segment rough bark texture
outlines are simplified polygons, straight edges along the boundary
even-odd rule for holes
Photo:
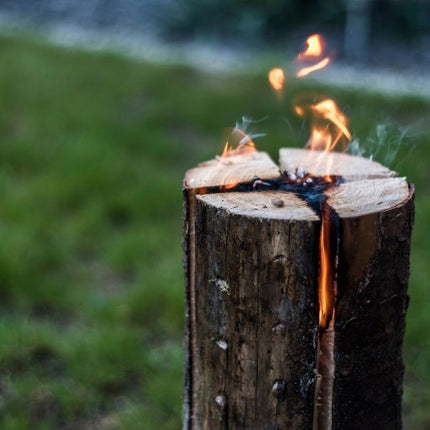
[[[318,333],[318,277],[320,257],[319,240],[321,221],[303,200],[292,194],[280,191],[264,192],[206,194],[233,182],[251,181],[255,175],[263,179],[276,177],[277,169],[266,154],[258,153],[223,161],[213,160],[187,172],[184,184],[185,217],[184,238],[186,281],[186,373],[184,408],[184,430],[217,429],[366,429],[401,430],[402,350],[406,314],[410,240],[413,218],[413,191],[402,178],[394,178],[395,173],[374,162],[341,154],[317,154],[307,151],[283,149],[281,153],[281,168],[293,171],[301,166],[314,175],[342,175],[347,182],[328,190],[326,204],[335,215],[339,253],[335,260],[338,267],[334,331]],[[315,390],[318,368],[331,380],[334,371],[334,388]],[[315,393],[323,395],[324,399],[314,416]]]
[[[209,160],[186,172],[183,184],[184,218],[184,234],[183,238],[184,258],[184,266],[186,279],[185,294],[185,329],[184,348],[185,354],[183,416],[183,429],[187,430],[193,428],[192,422],[196,422],[196,409],[192,406],[198,403],[198,388],[200,384],[199,368],[195,365],[196,355],[192,352],[196,350],[196,314],[195,285],[196,263],[195,232],[195,214],[196,196],[213,191],[211,187],[225,186],[234,182],[246,182],[252,180],[255,175],[266,178],[271,178],[279,176],[279,170],[267,154],[260,152],[254,152],[249,154],[239,155],[225,159],[217,159]]]
[[[333,413],[334,419],[333,428],[340,430],[348,429],[393,430],[402,429],[401,414],[402,380],[403,374],[402,345],[405,328],[405,320],[408,298],[406,293],[408,280],[410,239],[413,220],[413,188],[406,202],[386,211],[341,220],[340,266],[341,270],[338,284],[342,294],[336,306],[335,341],[335,380]]]
[[[197,309],[196,320],[197,350],[193,351],[200,380],[193,424],[193,429],[310,429],[312,425],[318,323],[317,296],[318,265],[313,264],[318,257],[319,220],[311,212],[306,220],[288,219],[277,205],[278,218],[261,218],[248,208],[243,214],[230,212],[246,195],[222,195],[197,196],[196,219],[196,305]],[[265,198],[267,209],[276,204],[276,193],[269,193]]]

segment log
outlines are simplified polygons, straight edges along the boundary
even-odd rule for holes
[[[263,179],[279,178],[279,169],[266,154],[256,152],[223,160],[213,160],[187,172],[184,182],[184,260],[186,272],[186,357],[183,429],[366,429],[401,429],[402,348],[407,300],[410,237],[413,217],[413,190],[403,178],[394,177],[395,173],[373,161],[341,154],[312,153],[306,150],[281,149],[280,170],[296,171],[299,166],[314,176],[332,175],[344,178],[325,192],[319,213],[298,193],[275,190],[247,192],[228,191],[236,182],[250,182],[256,177]],[[321,246],[322,222],[331,234],[329,257],[329,299],[333,303],[322,324],[319,314],[321,295]]]
[[[341,220],[340,268],[338,284],[343,291],[336,306],[335,337],[334,349],[335,357],[335,383],[333,405],[333,428],[338,430],[345,429],[362,429],[365,422],[365,429],[402,429],[401,413],[402,381],[404,369],[402,358],[402,345],[405,329],[405,319],[408,302],[407,291],[410,241],[413,218],[413,187],[409,188],[403,179],[393,178],[374,181],[355,182],[341,186],[329,197],[329,203],[337,212]],[[362,195],[365,188],[368,195]]]

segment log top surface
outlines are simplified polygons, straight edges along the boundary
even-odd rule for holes
[[[280,152],[280,167],[282,171],[286,170],[295,172],[299,166],[312,175],[317,176],[334,175],[342,177],[346,182],[327,191],[328,203],[343,219],[388,210],[406,201],[410,196],[409,186],[404,178],[394,177],[396,173],[376,162],[360,157],[339,153],[327,153],[302,149],[282,148]],[[205,187],[216,187],[251,181],[255,178],[267,179],[280,177],[280,170],[265,152],[256,152],[210,160],[187,172],[184,181],[184,189],[196,189],[198,194],[205,194]],[[318,218],[308,204],[294,194],[281,191],[267,191],[263,192],[233,192],[203,195],[198,198],[209,204],[217,205],[233,213],[256,217],[263,217],[277,219],[291,219],[314,220]]]
[[[195,198],[210,206],[225,210],[233,214],[241,215],[256,218],[264,218],[284,220],[299,220],[318,221],[319,218],[306,202],[301,199],[294,194],[281,191],[264,191],[262,192],[242,193],[236,192],[199,195]]]
[[[261,178],[276,178],[280,176],[279,168],[271,159],[267,153],[256,151],[251,153],[232,156],[224,158],[218,158],[207,161],[200,164],[195,168],[188,170],[184,179],[183,189],[232,185],[239,182],[248,182],[253,180],[257,176]]]
[[[298,167],[302,167],[305,171],[315,176],[319,176],[332,175],[341,176],[346,180],[357,180],[369,178],[375,178],[394,177],[396,173],[376,162],[362,157],[336,152],[327,153],[320,151],[315,151],[293,148],[281,148],[279,153],[280,169],[294,172]]]
[[[408,184],[404,178],[383,178],[376,180],[366,180],[350,182],[345,183],[328,191],[327,194],[329,197],[327,203],[336,211],[340,218],[348,218],[391,209],[404,202],[409,198],[410,192]]]

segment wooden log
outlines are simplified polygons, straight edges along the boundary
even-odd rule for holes
[[[336,297],[334,319],[318,331],[318,302],[321,219],[304,200],[289,192],[277,191],[209,194],[237,182],[247,182],[256,176],[265,179],[277,177],[279,168],[264,154],[240,156],[224,168],[214,160],[188,172],[184,182],[185,209],[186,325],[186,378],[184,404],[184,429],[287,429],[401,428],[400,404],[403,369],[401,347],[404,333],[410,238],[413,210],[413,192],[404,179],[392,177],[396,174],[375,162],[341,154],[330,155],[300,150],[282,149],[280,160],[281,169],[293,171],[300,167],[316,176],[342,175],[346,182],[329,190],[325,204],[339,221],[335,223],[337,251],[329,279],[335,279]]]
[[[194,363],[197,359],[196,350],[196,308],[195,287],[196,265],[195,222],[196,195],[209,193],[211,188],[221,186],[226,187],[237,182],[246,182],[252,180],[254,176],[269,177],[279,177],[279,169],[266,153],[256,151],[251,153],[230,157],[223,159],[218,158],[201,163],[195,168],[188,170],[183,181],[184,209],[184,234],[183,238],[184,258],[184,266],[186,279],[185,300],[185,376],[183,410],[183,429],[197,428],[192,423],[197,421],[197,408],[193,406],[198,404],[198,389],[200,385],[200,377],[197,365]]]
[[[337,212],[341,220],[341,232],[338,282],[340,293],[336,308],[334,353],[335,357],[335,379],[333,405],[333,429],[402,429],[401,413],[402,381],[404,369],[402,358],[402,345],[405,328],[405,319],[408,302],[407,291],[410,241],[413,218],[413,191],[401,177],[381,180],[354,182],[342,185],[333,191],[328,202]]]

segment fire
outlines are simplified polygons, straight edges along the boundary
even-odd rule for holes
[[[350,141],[352,137],[346,125],[347,124],[347,120],[344,114],[340,110],[334,101],[330,99],[327,99],[317,104],[312,106],[313,110],[318,113],[324,118],[336,125],[341,133]]]
[[[296,74],[297,77],[302,77],[306,76],[315,71],[320,70],[327,66],[331,60],[327,57],[325,58],[314,65],[300,69]]]
[[[225,143],[223,151],[221,155],[221,159],[232,156],[237,155],[242,155],[250,153],[256,151],[256,145],[248,134],[236,127],[232,129],[230,136]]]
[[[239,184],[239,181],[234,178],[231,178],[232,182],[228,183],[230,184],[223,185],[219,188],[224,189],[228,190],[231,189],[235,187]]]
[[[333,271],[333,262],[331,245],[330,218],[328,213],[323,208],[322,217],[322,222],[320,236],[320,262],[319,285],[319,322],[320,328],[324,329],[327,328],[334,311],[334,297],[335,289]]]
[[[295,111],[298,115],[303,117],[308,112],[310,113],[312,122],[311,135],[307,145],[312,150],[320,150],[325,152],[329,152],[335,149],[339,142],[351,141],[352,137],[347,125],[348,121],[346,117],[341,111],[333,100],[326,99],[310,106],[295,106]]]
[[[315,64],[301,68],[296,74],[297,77],[303,77],[308,75],[327,66],[330,62],[330,57],[326,56],[323,58],[325,50],[325,42],[321,35],[315,34],[308,37],[306,41],[307,42],[307,46],[306,50],[298,55],[296,59],[298,62],[317,61]]]
[[[283,89],[285,81],[285,74],[282,68],[274,68],[269,71],[268,78],[270,83],[272,87],[275,91],[280,91]]]
[[[310,58],[316,57],[320,57],[322,55],[325,48],[325,44],[324,40],[321,35],[317,34],[313,34],[306,39],[307,46],[306,50],[298,55],[297,60],[306,60]]]
[[[331,133],[325,128],[313,128],[311,131],[311,135],[307,145],[311,150],[321,150],[325,152],[330,152],[334,148],[335,144],[333,146],[333,139]]]

